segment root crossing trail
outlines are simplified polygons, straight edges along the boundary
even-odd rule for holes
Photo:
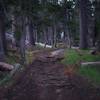
[[[86,79],[82,77],[77,75],[69,76],[64,74],[64,70],[65,66],[61,64],[53,58],[46,58],[44,53],[41,59],[37,59],[30,65],[29,65],[23,73],[17,80],[13,86],[11,86],[0,100],[100,100],[100,90],[95,88],[91,85],[89,83]]]

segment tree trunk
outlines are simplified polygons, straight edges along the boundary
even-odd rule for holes
[[[47,28],[43,27],[43,31],[44,37],[44,45],[45,43],[44,48],[45,48],[47,44],[47,34],[46,29]]]
[[[67,24],[65,22],[64,24],[64,42],[68,45],[65,45],[69,48],[71,48],[71,42],[70,31]]]
[[[28,23],[28,27],[29,39],[30,45],[32,46],[36,45],[35,44],[34,31],[34,26],[30,17],[27,18]]]
[[[88,35],[88,31],[87,18],[87,11],[88,13],[87,8],[87,1],[89,0],[80,0],[79,6],[80,16],[80,47],[81,49],[85,49],[88,48],[88,44],[87,39]]]
[[[53,32],[54,36],[54,44],[53,44],[55,48],[57,44],[57,28],[55,23],[54,25],[54,34]]]
[[[17,34],[19,33],[16,33],[16,26],[17,22],[16,19],[17,19],[15,14],[14,13],[13,9],[14,11],[15,9],[15,7],[12,7],[12,14],[11,18],[12,20],[12,24],[11,29],[12,27],[12,34],[15,34],[13,35]],[[14,36],[14,39],[12,41],[12,49],[14,44],[14,47],[17,43],[17,41]]]
[[[3,7],[1,5],[0,12],[0,17],[1,23],[0,21],[1,25],[1,32],[2,36],[1,34],[2,38],[3,45],[4,51],[4,53],[7,54],[7,44],[5,31],[5,16]]]
[[[38,42],[38,33],[36,28],[34,31],[35,35],[34,33],[35,41],[36,42]]]
[[[1,31],[2,33],[1,29],[2,31],[1,26],[1,20],[0,23],[0,62],[3,61],[4,61],[4,57],[5,55],[3,46],[2,35]]]
[[[20,49],[21,59],[21,63],[24,64],[26,60],[25,57],[25,48],[26,50],[25,45],[26,33],[25,35],[23,31],[21,38],[20,43]]]
[[[71,34],[69,27],[68,30],[68,48],[71,48],[71,38],[70,34]]]
[[[30,22],[29,27],[29,33],[30,39],[30,43],[32,46],[35,45],[35,41],[34,34],[34,28],[32,22]]]
[[[53,40],[52,36],[53,32],[51,25],[49,28],[48,26],[48,37],[49,43],[52,47],[53,45]]]
[[[4,46],[5,48],[4,43],[4,35],[2,34],[6,34],[4,32],[4,23],[3,16],[2,9],[0,9],[0,61],[3,61],[4,59],[5,53],[4,48],[5,50]]]
[[[99,0],[95,0],[95,21],[96,31],[95,29],[96,39],[97,44],[96,47],[99,52],[100,50],[100,1]]]
[[[26,61],[25,54],[26,47],[25,46],[26,34],[26,19],[24,18],[22,18],[23,22],[22,29],[22,33],[20,41],[20,49],[21,61],[22,64],[25,64]],[[25,19],[25,20],[24,21],[24,19]]]
[[[65,41],[66,43],[68,48],[71,48],[71,43],[70,30],[68,23],[70,20],[70,16],[67,6],[66,8],[67,2],[67,0],[64,0],[64,13],[63,11],[64,15],[64,20],[63,25],[64,23],[64,27]]]

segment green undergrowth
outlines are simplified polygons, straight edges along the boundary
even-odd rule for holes
[[[75,50],[66,50],[64,60],[62,62],[65,64],[73,64],[80,60],[80,56],[78,54]]]
[[[91,62],[100,61],[100,55],[94,55],[90,54],[90,50],[81,50],[79,51],[71,49],[67,49],[69,50],[66,50],[65,55],[65,57],[63,61],[61,62],[65,64],[65,65],[69,65],[70,66],[71,64],[75,65],[73,64],[77,64],[81,62]],[[93,83],[99,84],[100,86],[100,66],[95,66],[97,65],[94,66],[90,65],[82,67],[82,66],[79,66],[80,64],[78,65],[79,67],[78,68],[78,74],[82,75],[83,76],[88,78],[93,81]]]
[[[79,72],[79,74],[92,80],[92,83],[95,84],[100,85],[100,67],[99,69],[100,66],[86,66],[84,67],[80,67]]]
[[[19,62],[20,58],[16,56],[12,53],[9,53],[6,57],[6,59],[5,59],[7,63],[12,64],[12,65]],[[17,53],[16,55],[18,55]]]
[[[7,84],[9,81],[10,83],[11,77],[9,73],[2,73],[2,76],[0,76],[0,86],[3,85]],[[1,71],[0,73],[1,75]]]
[[[65,56],[65,57],[63,61],[61,61],[65,64],[73,64],[77,63],[81,61],[83,62],[87,62],[100,61],[100,55],[93,55],[89,53],[89,50],[82,50],[78,51],[73,49],[68,49],[67,51],[66,49]]]
[[[18,64],[19,60],[18,57],[17,57],[11,53],[9,53],[6,57],[5,59],[6,63],[13,65],[15,68],[14,69],[12,72],[6,71],[0,71],[0,86],[3,85],[4,85],[13,81],[12,78],[13,74],[11,74],[17,72],[21,69],[19,67],[15,67],[15,65]]]
[[[15,78],[13,77],[15,77],[22,72],[23,72],[24,68],[19,64],[15,63],[17,64],[14,64],[14,69],[12,71],[8,72],[4,72],[0,71],[0,86],[5,85],[6,85],[13,82]]]

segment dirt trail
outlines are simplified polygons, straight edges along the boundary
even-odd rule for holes
[[[5,93],[0,100],[100,100],[100,90],[95,88],[91,85],[90,85],[86,79],[80,76],[76,75],[74,75],[70,77],[64,74],[64,68],[65,66],[61,64],[53,58],[48,58],[46,57],[46,53],[43,53],[44,56],[43,57],[41,53],[42,58],[40,57],[42,59],[37,59],[29,66],[26,69],[20,77],[16,80],[15,84],[8,89]]]

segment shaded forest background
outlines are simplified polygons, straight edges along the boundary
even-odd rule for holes
[[[0,0],[0,62],[1,60],[2,62],[9,51],[11,47],[15,53],[16,50],[21,56],[21,61],[24,62],[25,60],[25,51],[28,49],[33,48],[40,43],[41,43],[45,44],[42,46],[46,47],[46,45],[50,45],[48,46],[54,48],[64,45],[62,46],[68,48],[74,47],[78,47],[82,49],[96,48],[96,50],[100,50],[100,18],[99,20],[100,14],[100,1],[98,0],[27,0]]]

